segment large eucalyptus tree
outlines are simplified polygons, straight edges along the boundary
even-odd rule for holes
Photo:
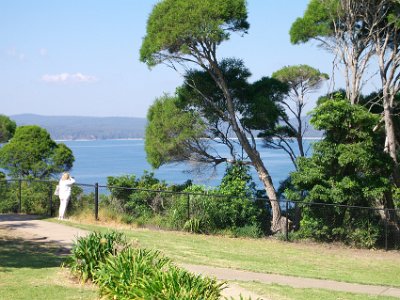
[[[217,1],[213,0],[163,0],[156,4],[148,19],[146,33],[140,51],[140,60],[151,67],[161,63],[165,63],[175,68],[179,65],[187,69],[196,67],[209,76],[218,89],[218,97],[209,98],[196,88],[197,82],[191,79],[186,81],[202,98],[203,107],[214,111],[219,120],[223,120],[234,134],[255,170],[264,186],[272,207],[272,231],[277,231],[281,229],[281,225],[284,221],[281,215],[281,210],[277,199],[277,195],[269,172],[260,156],[255,140],[244,121],[241,106],[240,98],[236,96],[225,75],[217,55],[218,46],[229,38],[232,33],[245,34],[248,29],[246,1],[240,0]],[[219,106],[223,102],[223,107]]]

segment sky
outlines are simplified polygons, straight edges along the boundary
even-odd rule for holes
[[[145,36],[147,19],[157,0],[0,0],[0,114],[11,115],[29,113],[51,116],[107,116],[146,117],[147,111],[156,98],[166,93],[173,94],[176,88],[182,84],[182,76],[163,64],[150,69],[139,61],[139,51],[143,37]],[[291,25],[297,17],[302,17],[309,0],[248,0],[248,19],[250,26],[248,34],[244,36],[234,35],[218,49],[218,58],[233,57],[242,59],[253,75],[250,80],[255,81],[264,76],[271,76],[273,72],[287,65],[307,64],[324,72],[330,74],[332,57],[314,44],[298,45],[290,45],[289,30]],[[311,99],[309,109],[314,105]]]

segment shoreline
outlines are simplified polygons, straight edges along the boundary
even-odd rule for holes
[[[130,141],[141,140],[145,140],[145,138],[121,138],[113,139],[109,138],[111,139],[56,139],[53,141],[60,142],[82,142],[101,141]],[[303,140],[320,140],[324,137],[304,137]],[[255,138],[255,140],[259,141],[263,139],[261,138]],[[229,138],[232,140],[238,140],[238,138]],[[220,140],[218,139],[213,139],[216,140]],[[290,138],[286,139],[289,140],[289,139]]]

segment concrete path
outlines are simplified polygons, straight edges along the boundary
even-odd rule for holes
[[[180,266],[194,273],[217,278],[219,280],[229,281],[233,280],[242,281],[256,281],[268,284],[272,283],[290,286],[296,288],[314,288],[373,295],[390,296],[400,298],[400,288],[370,285],[366,285],[307,278],[270,274],[259,273],[241,270],[204,266],[185,264],[180,264]],[[19,215],[0,215],[0,229],[16,230],[16,234],[20,233],[24,235],[29,235],[29,240],[50,241],[58,243],[69,250],[77,237],[84,236],[89,233],[83,230],[55,223],[43,221],[35,217]],[[267,300],[266,298],[246,290],[234,284],[229,283],[228,288],[224,290],[224,296],[229,297],[238,297],[240,294],[246,298],[250,297],[253,299],[263,299]]]

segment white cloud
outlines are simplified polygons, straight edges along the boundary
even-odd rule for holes
[[[50,83],[83,83],[94,82],[98,79],[94,76],[89,75],[85,75],[81,73],[77,72],[79,73],[72,74],[68,73],[64,73],[52,75],[46,74],[41,77],[42,81]]]

